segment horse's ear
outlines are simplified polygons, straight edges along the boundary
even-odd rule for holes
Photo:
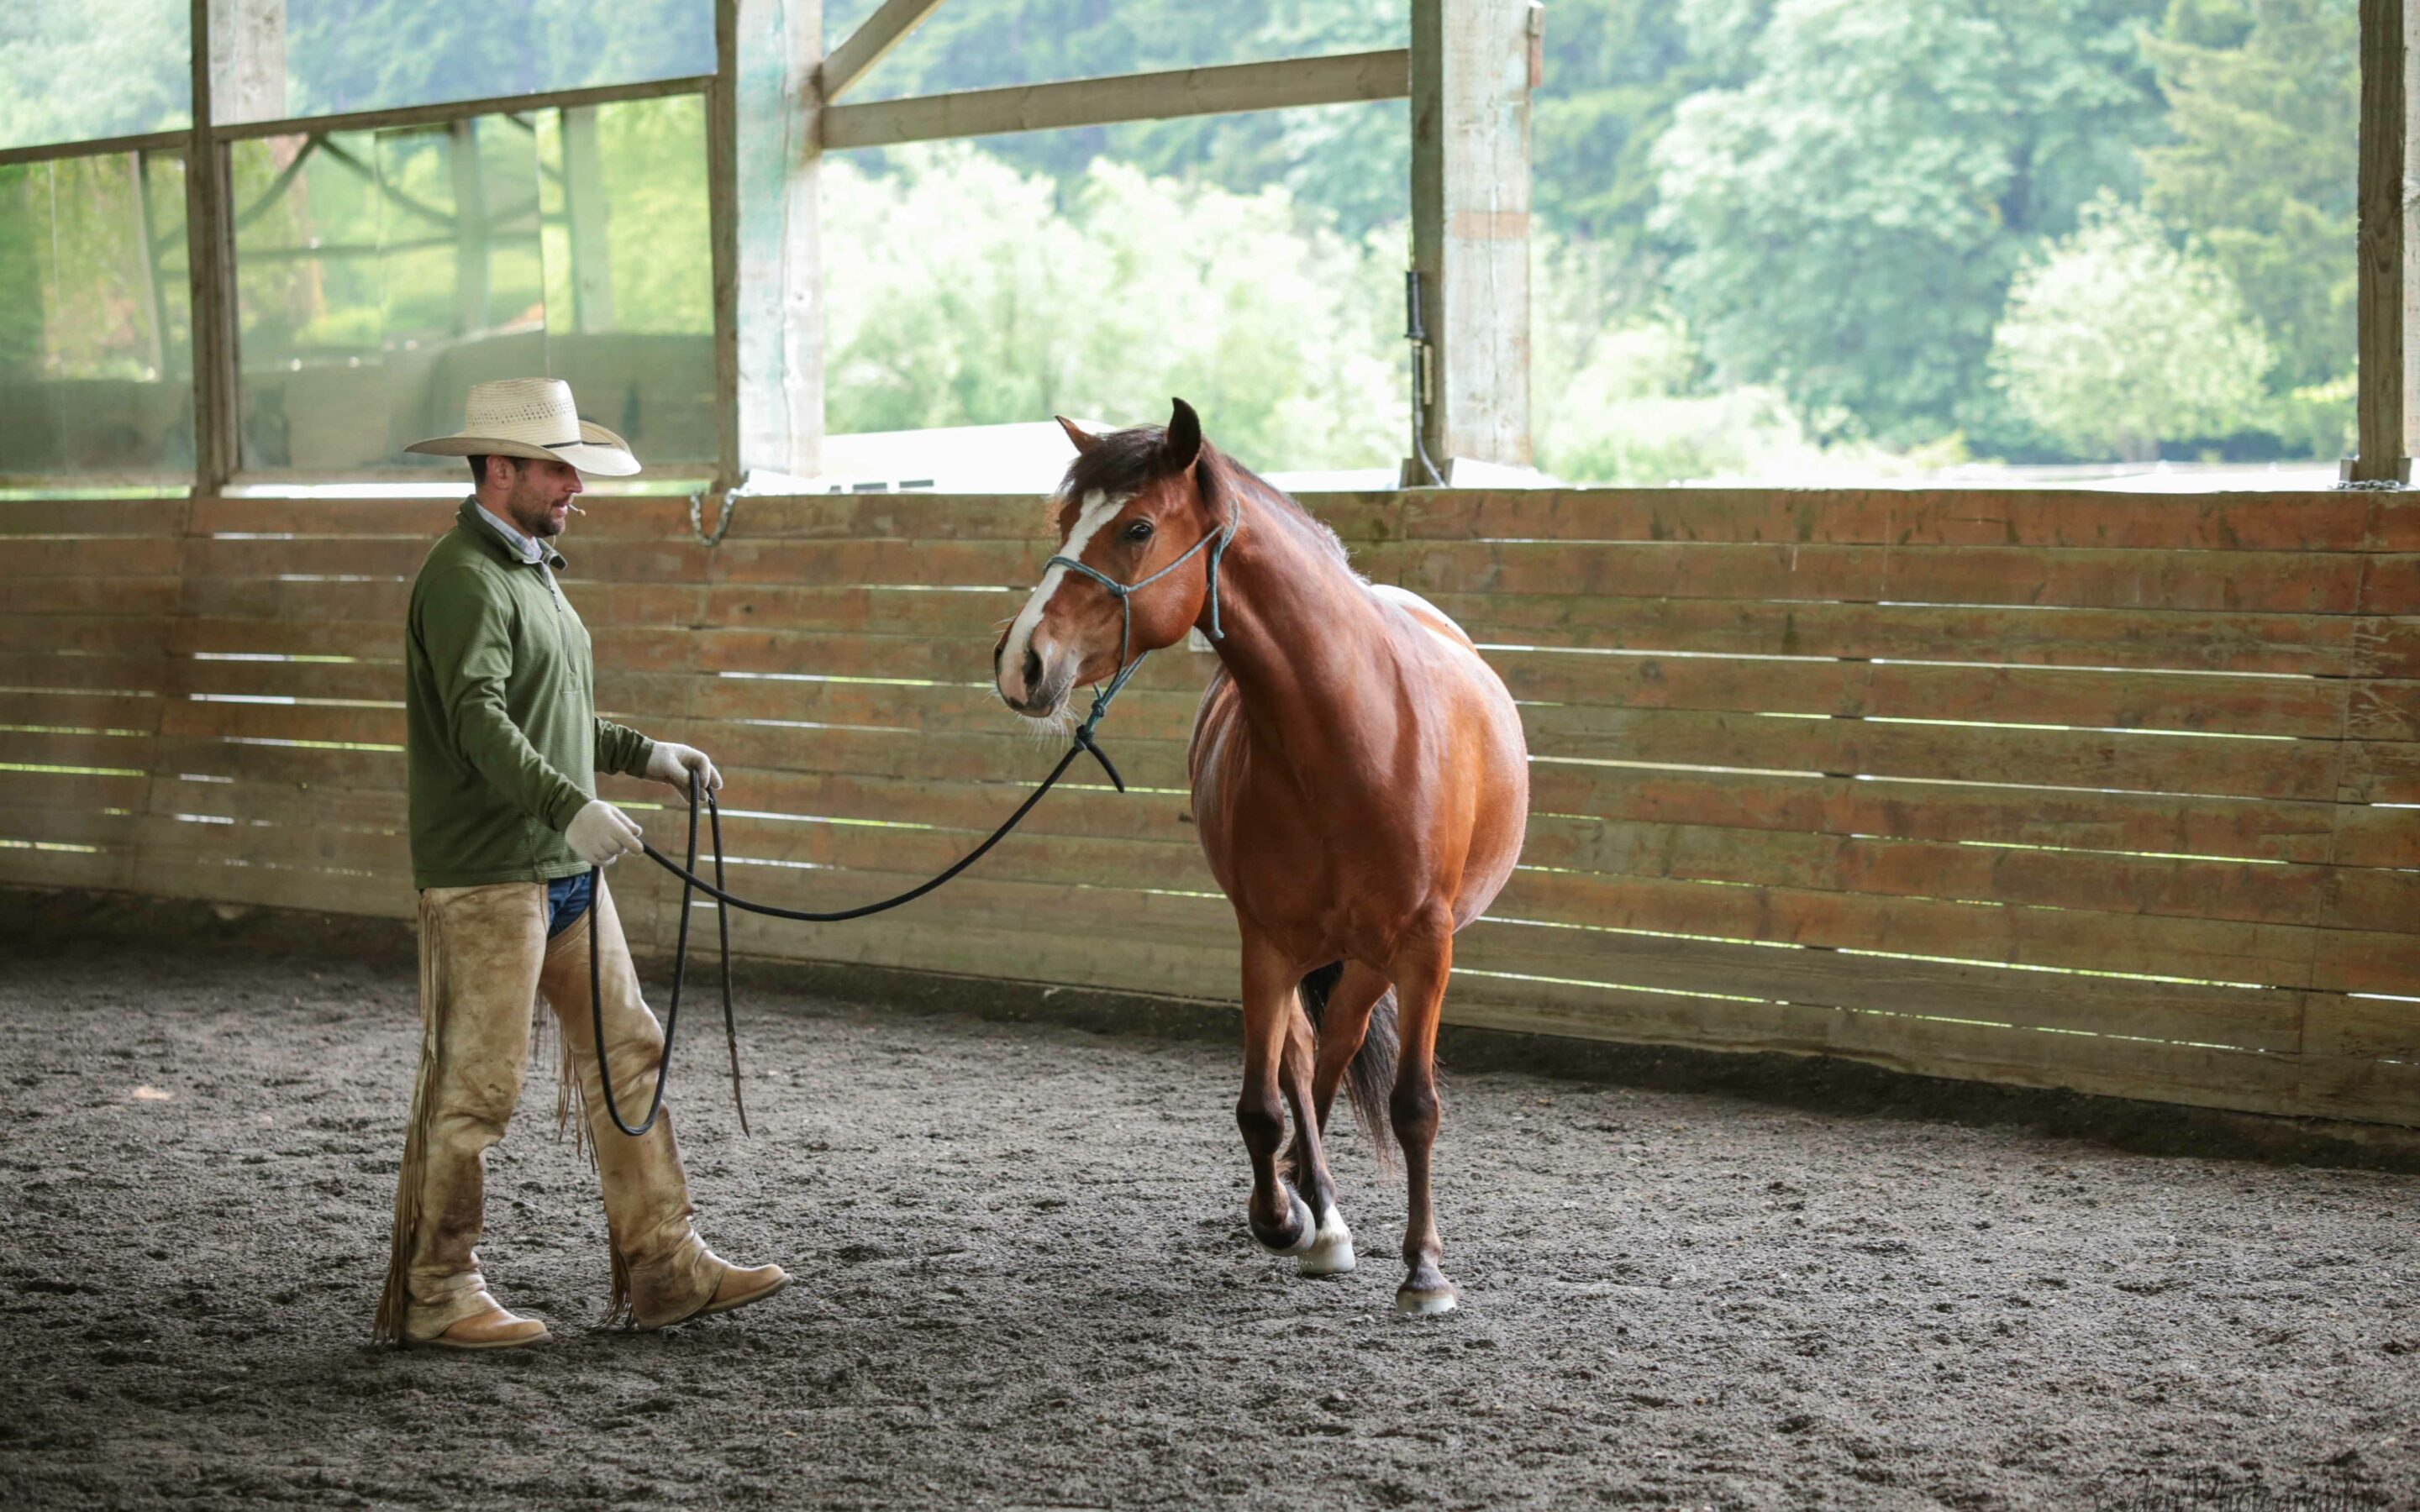
[[[1088,454],[1100,444],[1099,438],[1085,431],[1075,423],[1064,416],[1053,416],[1079,454]]]
[[[1202,439],[1198,416],[1192,407],[1180,397],[1172,400],[1172,414],[1166,428],[1163,450],[1166,462],[1171,471],[1182,471],[1191,466],[1201,451]]]

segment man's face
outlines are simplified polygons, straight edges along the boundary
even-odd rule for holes
[[[489,463],[490,489],[499,461],[509,467],[510,483],[497,511],[525,533],[539,540],[558,536],[566,530],[571,500],[584,490],[578,470],[557,459],[498,459]]]

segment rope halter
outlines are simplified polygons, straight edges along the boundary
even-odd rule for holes
[[[1063,554],[1048,557],[1044,567],[1063,566],[1095,581],[1119,601],[1122,618],[1118,669],[1096,698],[1076,737],[1078,745],[1091,746],[1091,736],[1110,703],[1149,655],[1148,651],[1128,660],[1131,644],[1131,595],[1171,573],[1205,548],[1209,548],[1206,572],[1211,640],[1223,640],[1219,608],[1219,573],[1223,556],[1236,531],[1233,515],[1227,523],[1206,534],[1164,567],[1131,584],[1122,583],[1088,564]]]

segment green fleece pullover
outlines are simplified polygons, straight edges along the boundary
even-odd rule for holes
[[[412,586],[406,636],[407,752],[411,843],[415,887],[461,887],[512,881],[549,881],[586,871],[562,832],[592,796],[597,769],[643,777],[654,745],[645,735],[596,717],[590,638],[554,580],[564,560],[546,549],[542,562],[522,562],[467,499],[455,525],[430,550]]]

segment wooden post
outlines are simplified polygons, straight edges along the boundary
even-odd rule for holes
[[[454,204],[456,283],[456,335],[465,338],[476,336],[489,327],[489,236],[488,200],[475,121],[464,118],[451,123],[446,139],[447,163]]]
[[[713,255],[720,457],[715,489],[725,491],[759,470],[810,478],[819,471],[823,419],[823,315],[817,214],[818,171],[816,69],[821,58],[821,0],[717,0],[718,70],[708,91],[708,163]]]
[[[287,116],[287,0],[211,0],[210,50],[214,126],[279,119]]]
[[[2357,388],[2358,452],[2346,471],[2356,482],[2409,482],[2414,400],[2406,332],[2415,289],[2420,287],[2412,264],[2420,239],[2407,236],[2405,171],[2410,132],[2405,0],[2361,0],[2361,90],[2358,192]]]
[[[214,67],[212,16],[227,0],[191,0],[191,82],[193,120],[186,162],[188,248],[192,300],[195,471],[195,495],[219,493],[240,463],[232,217],[225,150],[212,131]]]
[[[1419,275],[1432,378],[1420,424],[1430,455],[1450,480],[1454,457],[1524,466],[1530,460],[1528,377],[1529,55],[1534,7],[1529,0],[1413,0],[1411,83],[1413,267]]]
[[[562,112],[565,196],[574,299],[574,326],[580,332],[607,332],[614,329],[613,298],[608,229],[609,210],[598,138],[597,107],[568,107]]]

